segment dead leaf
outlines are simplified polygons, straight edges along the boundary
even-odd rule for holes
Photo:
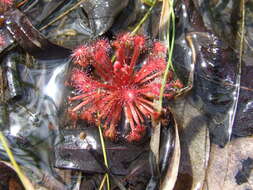
[[[23,190],[24,189],[20,183],[18,182],[16,178],[10,178],[9,183],[9,190]]]
[[[165,40],[168,32],[170,20],[170,10],[171,6],[170,5],[170,1],[168,0],[163,0],[163,3],[161,13],[159,27],[159,37],[161,40]]]
[[[171,161],[170,161],[168,170],[166,175],[161,186],[161,190],[171,190],[173,189],[177,179],[179,169],[179,165],[181,152],[180,147],[180,143],[178,131],[178,127],[176,122],[174,119],[175,126],[174,124],[175,136],[175,145],[174,150]]]
[[[177,121],[178,121],[178,125],[181,149],[181,157],[179,171],[178,179],[174,190],[186,190],[193,189],[195,190],[202,189],[204,182],[206,173],[205,170],[206,170],[209,157],[210,146],[209,133],[207,127],[207,120],[200,111],[191,105],[189,100],[185,97],[180,97],[173,102],[172,109]]]
[[[253,167],[253,137],[248,137],[246,138],[239,138],[229,143],[225,148],[221,148],[216,145],[212,145],[211,150],[209,166],[207,171],[206,186],[205,190],[240,190],[253,189],[253,175],[252,171]]]

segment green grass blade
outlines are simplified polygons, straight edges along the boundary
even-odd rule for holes
[[[2,144],[10,160],[13,167],[13,168],[17,174],[26,190],[34,190],[34,188],[32,184],[28,178],[24,175],[21,169],[17,163],[12,152],[9,147],[7,140],[3,134],[4,133],[0,132],[0,141]]]

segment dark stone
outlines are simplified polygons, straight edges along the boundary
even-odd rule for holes
[[[56,147],[56,157],[55,166],[60,168],[73,169],[81,170],[87,173],[103,173],[105,172],[90,153],[88,148],[91,147],[100,155],[102,161],[103,159],[103,155],[101,146],[97,127],[89,127],[82,130],[64,130],[64,141]],[[147,155],[140,159],[148,160],[148,147],[125,143],[116,143],[106,140],[106,144],[107,156],[111,172],[115,175],[127,175],[130,171],[132,161],[138,160],[141,155]],[[81,132],[86,134],[85,140],[79,137]]]
[[[251,172],[253,168],[253,159],[249,157],[247,159],[242,161],[242,169],[238,171],[235,177],[236,181],[237,184],[240,185],[244,183],[247,183],[248,182],[248,178],[250,177]]]

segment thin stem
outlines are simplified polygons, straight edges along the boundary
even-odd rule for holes
[[[30,181],[29,180],[23,173],[21,169],[17,163],[12,152],[9,147],[8,143],[2,132],[0,130],[0,140],[10,160],[13,167],[20,179],[26,190],[34,190],[34,188]]]
[[[104,161],[105,164],[108,169],[108,163],[106,151],[105,146],[103,135],[102,130],[100,124],[98,127],[99,131],[100,139],[103,153]],[[108,174],[105,174],[107,181],[107,190],[110,190],[110,183]]]
[[[131,35],[135,35],[140,28],[150,15],[152,11],[158,0],[155,0],[152,5],[141,20],[135,28],[131,33]]]
[[[131,33],[132,36],[136,34],[140,28],[150,15],[152,11],[158,0],[155,0],[152,5],[141,20],[140,21]],[[112,63],[116,60],[116,55],[114,54],[111,59]]]
[[[242,9],[241,13],[242,11],[241,16],[242,14],[241,18],[242,17],[241,26],[241,30],[240,45],[240,54],[239,61],[241,65],[243,56],[244,45],[244,41],[245,33],[244,35],[245,31],[245,4],[244,0],[241,0],[241,8],[242,6],[241,10]]]
[[[38,30],[41,31],[45,29],[59,20],[74,10],[80,6],[78,5],[80,5],[87,0],[82,0],[76,4],[65,12],[57,17],[53,20]]]
[[[146,4],[150,6],[152,6],[154,2],[152,1],[154,0],[140,0],[145,4]]]
[[[18,8],[25,4],[25,3],[29,1],[27,0],[23,0],[25,1],[20,1],[22,2],[18,3],[16,7]]]
[[[175,14],[173,8],[173,3],[172,1],[171,10],[172,26],[172,36],[171,43],[169,51],[169,55],[168,62],[169,68],[167,69],[167,73],[170,68],[174,71],[174,68],[172,63],[172,59],[174,47],[175,39]]]
[[[162,84],[160,90],[160,94],[158,102],[156,102],[157,104],[157,110],[160,114],[162,110],[162,105],[164,93],[165,88],[168,75],[170,68],[174,68],[172,66],[172,57],[174,45],[175,31],[175,17],[173,7],[173,0],[169,0],[169,10],[168,28],[167,39],[169,44],[168,51],[169,57],[168,55],[168,60],[162,81]],[[153,135],[151,136],[150,147],[154,154],[156,159],[156,163],[159,164],[159,152],[160,142],[161,122],[157,123],[153,120],[152,125],[156,127],[153,128]],[[171,27],[170,23],[172,19],[172,39],[170,39],[170,27]],[[167,3],[167,1],[162,2],[165,3]]]
[[[105,181],[107,178],[106,174],[105,174],[100,184],[99,189],[99,190],[103,190],[102,189],[104,185]]]
[[[158,109],[159,113],[162,109],[162,102],[164,94],[164,92],[168,75],[170,69],[174,70],[172,63],[172,59],[174,46],[175,38],[175,16],[173,8],[173,0],[170,0],[172,1],[168,1],[171,3],[170,8],[170,14],[172,22],[172,37],[168,39],[170,46],[169,44],[168,54],[169,52],[168,62],[166,66],[166,67],[163,78],[162,82],[162,86],[161,86],[159,99],[158,106],[159,106]],[[170,37],[170,34],[166,35],[169,37]],[[170,33],[170,32],[171,31],[167,32]],[[170,27],[170,24],[169,25]]]

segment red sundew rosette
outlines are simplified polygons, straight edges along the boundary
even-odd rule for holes
[[[70,116],[74,113],[78,113],[78,118],[85,120],[90,123],[102,124],[104,128],[104,135],[113,140],[118,136],[117,129],[123,113],[130,127],[130,131],[125,138],[129,141],[139,141],[144,135],[147,127],[145,123],[145,119],[150,119],[157,111],[154,105],[153,101],[159,97],[161,84],[160,80],[166,68],[166,48],[161,42],[154,42],[153,47],[148,53],[144,63],[140,63],[140,57],[144,49],[147,50],[147,39],[141,35],[130,35],[130,33],[126,33],[118,36],[111,44],[105,39],[99,40],[92,44],[80,46],[74,50],[72,56],[76,67],[72,70],[69,83],[77,92],[76,96],[69,97],[69,102],[78,102],[77,105],[69,109]],[[93,65],[96,74],[89,73],[82,70],[89,65]],[[115,60],[111,61],[109,54],[110,50],[114,50]],[[168,81],[168,85],[173,83],[172,76]]]

